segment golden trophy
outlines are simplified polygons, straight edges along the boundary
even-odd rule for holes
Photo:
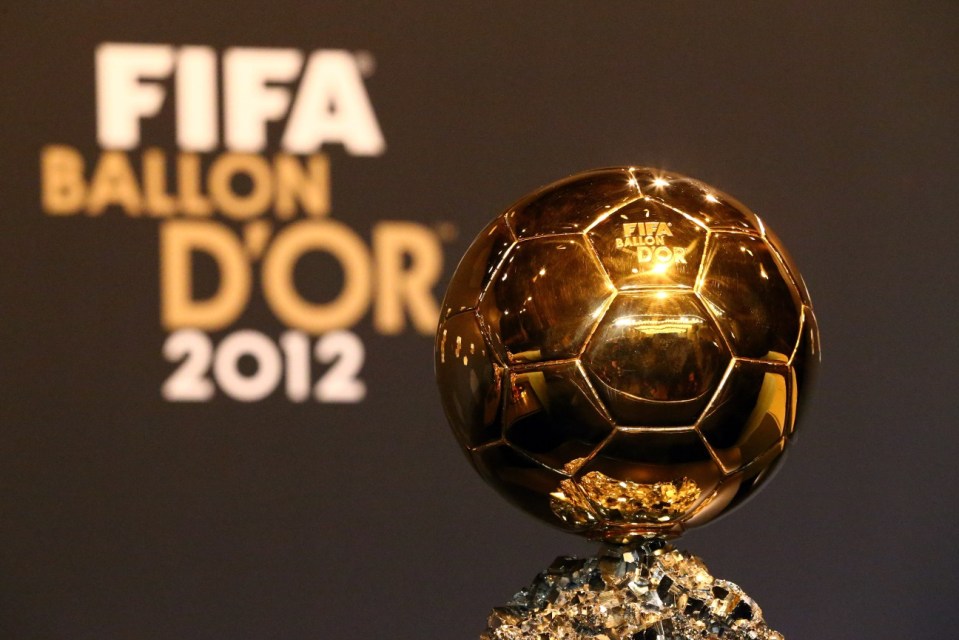
[[[625,167],[589,171],[546,186],[511,206],[480,233],[458,266],[446,294],[436,340],[436,372],[444,408],[457,440],[480,475],[519,508],[553,525],[604,543],[595,558],[560,558],[504,606],[493,610],[483,640],[545,639],[664,640],[693,639],[782,640],[765,622],[758,606],[737,585],[711,576],[699,558],[673,548],[669,540],[738,506],[769,477],[794,434],[801,401],[819,359],[818,329],[803,279],[779,240],[754,213],[727,195],[693,179],[646,168]]]

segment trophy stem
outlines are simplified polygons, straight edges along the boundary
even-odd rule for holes
[[[604,544],[595,556],[587,558],[559,557],[527,587],[521,590],[505,606],[493,609],[481,640],[537,640],[544,638],[567,640],[782,640],[784,636],[766,626],[759,606],[736,585],[713,577],[699,558],[674,548],[664,538],[650,538],[621,545]]]

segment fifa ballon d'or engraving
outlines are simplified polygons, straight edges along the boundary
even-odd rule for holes
[[[782,244],[756,215],[732,198],[696,180],[655,170],[629,167],[589,171],[546,186],[513,205],[481,231],[457,267],[445,297],[436,342],[436,372],[445,411],[459,443],[479,473],[512,503],[550,524],[606,543],[605,551],[590,560],[562,559],[505,609],[495,609],[486,638],[553,638],[712,638],[719,628],[722,638],[780,638],[763,623],[758,607],[733,584],[711,578],[698,559],[673,549],[664,541],[737,507],[769,477],[795,433],[801,403],[819,359],[818,329],[806,286]],[[610,614],[615,602],[634,614]]]

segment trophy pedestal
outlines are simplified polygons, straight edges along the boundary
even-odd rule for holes
[[[650,539],[637,544],[603,547],[595,557],[586,558],[560,557],[528,587],[523,589],[505,606],[494,609],[481,640],[537,640],[544,638],[563,640],[708,640],[783,640],[783,636],[766,625],[759,606],[735,584],[712,577],[699,558],[674,548],[661,539]]]

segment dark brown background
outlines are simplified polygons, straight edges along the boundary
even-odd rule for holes
[[[743,585],[787,638],[945,638],[959,626],[956,491],[959,481],[956,372],[957,115],[959,111],[959,6],[952,2],[653,3],[526,3],[166,2],[25,3],[0,9],[2,159],[0,166],[0,638],[24,639],[476,638],[489,608],[503,602],[557,554],[590,551],[590,545],[546,528],[501,501],[471,471],[446,430],[432,380],[431,341],[418,335],[380,338],[366,320],[355,329],[366,341],[369,396],[360,406],[293,405],[278,398],[246,406],[220,398],[205,405],[165,405],[157,389],[173,367],[162,359],[157,303],[157,224],[123,219],[50,219],[39,211],[38,152],[45,143],[65,143],[95,153],[93,50],[102,41],[359,49],[373,53],[377,68],[366,84],[389,147],[381,159],[354,159],[332,149],[334,216],[363,231],[378,219],[449,220],[462,231],[447,253],[446,275],[482,224],[521,194],[566,174],[594,166],[631,163],[665,167],[701,178],[750,204],[785,239],[811,288],[822,329],[825,363],[801,436],[776,480],[747,507],[681,541],[705,558],[714,573]],[[172,149],[171,121],[148,134]],[[246,324],[271,329],[266,313]]]

